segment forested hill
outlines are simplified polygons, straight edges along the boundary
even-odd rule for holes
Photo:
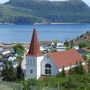
[[[56,22],[63,23],[87,23],[89,22],[90,24],[90,9],[84,2],[80,0],[76,0],[62,1],[53,1],[53,2],[44,0],[40,1],[42,0],[11,0],[5,4],[0,6],[3,9],[0,9],[0,22],[5,22],[19,24],[29,24],[37,22],[51,22],[58,23]]]
[[[87,31],[86,33],[79,36],[75,39],[73,40],[72,41],[74,45],[79,45],[81,48],[86,47],[90,50],[90,31]]]

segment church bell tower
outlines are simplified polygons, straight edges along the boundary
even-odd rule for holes
[[[25,76],[26,80],[29,79],[33,78],[34,79],[38,79],[41,75],[41,62],[43,59],[44,58],[40,50],[39,45],[38,39],[37,36],[37,32],[34,28],[31,41],[29,50],[26,56],[26,75]]]

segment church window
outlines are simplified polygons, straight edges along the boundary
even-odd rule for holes
[[[31,68],[30,73],[33,73],[33,70]]]
[[[46,64],[45,67],[45,74],[50,75],[51,73],[51,65],[50,64]]]
[[[32,64],[32,58],[31,60],[31,66]]]
[[[27,61],[27,65],[29,65],[29,58]]]
[[[35,60],[32,60],[32,65],[36,64],[35,63]]]

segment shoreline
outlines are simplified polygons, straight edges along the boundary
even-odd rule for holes
[[[70,25],[77,24],[90,24],[90,23],[52,23],[54,22],[50,23],[39,23],[27,24],[20,24],[8,23],[0,23],[0,25],[61,25],[65,24],[69,25],[70,24]]]

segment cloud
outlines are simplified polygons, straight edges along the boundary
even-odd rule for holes
[[[0,0],[0,2],[1,4],[9,1],[10,0]]]

